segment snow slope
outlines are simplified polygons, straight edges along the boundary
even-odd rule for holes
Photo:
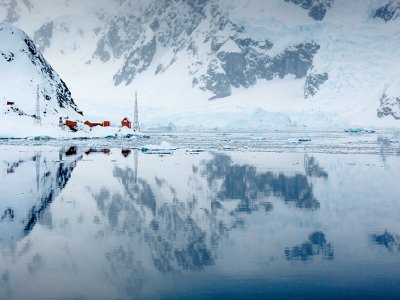
[[[399,35],[398,1],[362,0],[321,0],[316,1],[286,0],[261,1],[257,0],[228,0],[126,1],[72,1],[4,0],[0,6],[0,18],[19,26],[28,32],[68,84],[77,102],[89,119],[107,119],[117,123],[126,114],[133,115],[133,94],[136,89],[139,94],[140,120],[143,128],[208,129],[246,129],[257,130],[291,128],[295,127],[332,129],[358,126],[398,128],[400,111],[399,94],[390,95],[396,88],[399,71],[393,66],[400,56]]]
[[[56,126],[59,121],[59,117],[69,117],[75,119],[82,117],[79,113],[78,108],[71,97],[71,93],[64,82],[44,58],[42,54],[38,51],[32,40],[22,31],[11,25],[4,23],[0,23],[0,99],[1,103],[0,108],[0,119],[3,125],[0,131],[0,136],[17,136],[22,132],[35,132],[33,126],[36,115],[37,87],[39,84],[39,95],[40,117],[44,125]],[[37,132],[42,131],[39,128]]]

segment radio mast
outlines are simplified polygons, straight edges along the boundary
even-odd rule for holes
[[[41,126],[42,124],[40,113],[39,90],[39,84],[37,84],[37,93],[36,106],[35,119],[34,123]]]
[[[134,119],[133,128],[134,132],[138,132],[140,129],[138,117],[138,113],[137,98],[137,92],[135,92],[135,104]]]

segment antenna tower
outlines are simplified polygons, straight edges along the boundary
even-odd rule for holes
[[[135,104],[134,119],[133,128],[134,132],[138,132],[140,130],[138,117],[138,113],[137,98],[137,92],[135,92]]]
[[[40,113],[39,90],[39,84],[37,84],[37,96],[36,103],[35,120],[35,124],[40,125],[41,127],[42,123]]]

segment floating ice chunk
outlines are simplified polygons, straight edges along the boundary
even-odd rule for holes
[[[374,133],[377,131],[373,130],[366,129],[360,128],[351,128],[343,130],[348,133],[359,133],[361,134],[366,133]]]
[[[31,137],[27,137],[26,140],[42,141],[47,141],[53,139],[55,139],[49,136],[29,136]]]
[[[204,152],[207,150],[203,149],[189,149],[185,151],[187,152],[185,153],[194,154],[201,154],[199,153]]]
[[[164,141],[159,145],[149,145],[143,146],[139,149],[144,153],[149,154],[172,154],[173,151],[177,149],[178,148],[173,146],[168,142]]]

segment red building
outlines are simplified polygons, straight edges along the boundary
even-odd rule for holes
[[[121,126],[124,127],[126,127],[131,128],[132,126],[132,124],[126,116],[121,122]]]
[[[76,132],[77,130],[77,123],[76,121],[66,120],[65,125],[71,129],[72,131]]]
[[[76,127],[77,126],[77,122],[76,121],[66,120],[66,121],[65,125],[71,128],[72,127]]]
[[[85,121],[85,123],[83,123],[91,128],[98,126],[107,127],[111,126],[110,121],[104,121],[101,123],[93,123],[89,121]]]
[[[92,128],[92,127],[101,126],[102,126],[102,123],[93,123],[89,121],[85,121],[85,123],[84,124]]]

